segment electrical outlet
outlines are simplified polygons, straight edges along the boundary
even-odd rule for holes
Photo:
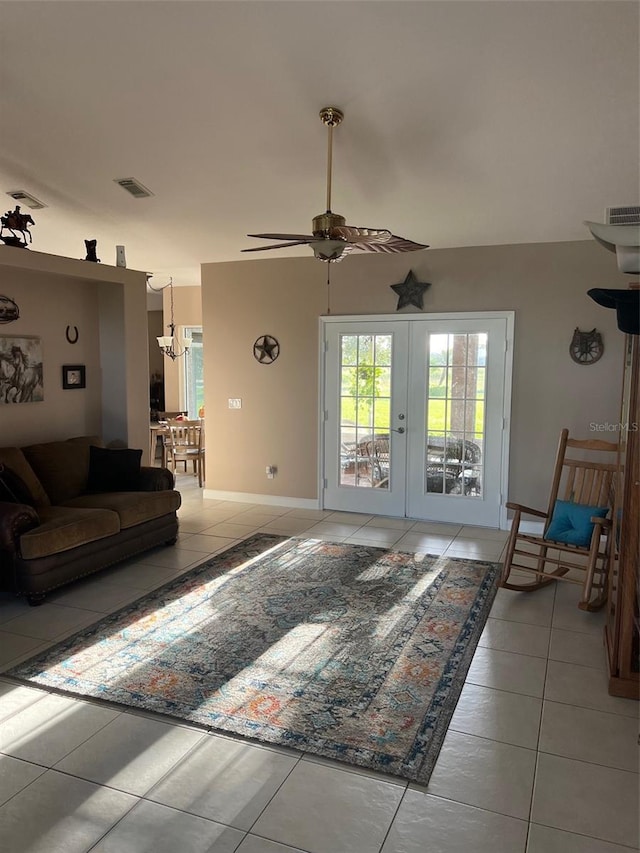
[[[273,479],[277,471],[277,470],[276,466],[266,466],[266,475],[268,479]]]
[[[242,402],[241,398],[228,398],[228,409],[242,409]]]

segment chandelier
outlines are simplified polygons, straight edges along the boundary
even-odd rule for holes
[[[148,275],[147,280],[148,285],[151,290],[157,292],[161,292],[168,287],[170,288],[170,322],[168,326],[171,334],[157,337],[158,344],[163,353],[173,361],[178,358],[187,354],[189,350],[188,346],[180,348],[175,335],[174,310],[173,284],[171,276],[169,283],[163,287],[159,288],[153,288],[149,281],[151,275]]]

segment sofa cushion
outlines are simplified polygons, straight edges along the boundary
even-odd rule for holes
[[[82,436],[77,436],[66,439],[67,442],[72,443],[77,443],[84,444],[88,446],[95,445],[93,446],[104,447],[102,439],[98,436],[92,435],[84,435]]]
[[[53,505],[60,505],[86,491],[89,467],[89,445],[81,441],[55,441],[23,447],[24,455],[36,473]]]
[[[77,508],[104,508],[117,513],[120,519],[120,525],[122,529],[129,528],[146,521],[161,517],[178,509],[181,501],[180,493],[173,490],[147,492],[111,492],[99,494],[89,494],[78,497],[67,503],[67,506]]]
[[[20,539],[20,549],[23,559],[35,559],[69,550],[78,546],[118,533],[121,529],[118,514],[107,509],[89,509],[62,507],[46,507],[39,510],[40,522],[39,526],[23,534]]]
[[[5,465],[18,475],[25,484],[31,495],[32,499],[30,503],[37,507],[50,505],[50,501],[44,488],[33,469],[27,460],[22,450],[16,447],[4,447],[0,449],[0,463]]]
[[[142,450],[123,448],[105,448],[90,446],[89,468],[87,490],[91,492],[132,491],[139,489]]]

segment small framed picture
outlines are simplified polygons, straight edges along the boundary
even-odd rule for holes
[[[86,388],[86,371],[84,365],[62,365],[62,381],[63,389]]]

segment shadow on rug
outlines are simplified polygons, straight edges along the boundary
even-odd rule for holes
[[[496,591],[499,564],[396,552],[381,548],[257,534],[5,674],[22,681],[64,692],[164,714],[210,729],[235,733],[381,771],[427,784]]]

